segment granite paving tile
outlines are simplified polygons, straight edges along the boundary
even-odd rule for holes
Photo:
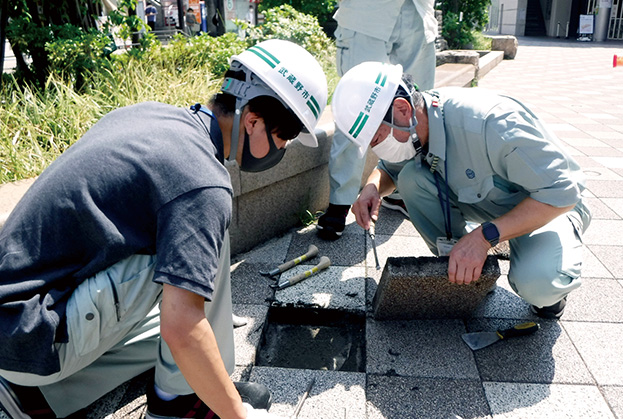
[[[604,398],[597,387],[584,385],[540,384],[524,383],[486,382],[483,384],[486,396],[495,419],[557,418],[578,419],[594,418],[607,419],[615,419]]]
[[[604,386],[600,388],[604,397],[611,408],[615,416],[619,419],[623,418],[623,386]]]
[[[616,280],[600,278],[592,278],[584,277],[582,280],[582,285],[570,294],[563,318],[566,321],[577,321],[608,322],[623,323],[623,291]]]
[[[583,171],[587,179],[606,180],[623,180],[623,178],[617,173],[605,167],[583,167]],[[611,153],[611,150],[605,149],[604,150],[605,153]],[[593,154],[594,157],[596,154]]]
[[[590,178],[587,182],[587,187],[596,197],[603,198],[623,198],[623,180],[614,181],[610,180],[590,180]],[[619,167],[617,168],[610,168],[620,174],[622,173],[618,171],[623,169]],[[600,162],[602,165],[604,164]],[[598,161],[597,159],[594,160]]]
[[[623,251],[623,246],[597,245],[590,245],[590,250],[604,266],[606,266],[610,274],[616,278],[623,278],[623,260],[620,258]]]
[[[408,418],[451,419],[460,418],[479,419],[491,418],[489,407],[485,396],[483,387],[479,380],[430,379],[410,377],[380,376],[372,375],[368,377],[367,390],[367,419],[401,419]]]
[[[583,251],[582,277],[607,278],[613,278],[613,274],[611,272],[595,255],[591,248],[597,245],[592,245],[590,246],[584,246]]]
[[[573,322],[563,320],[562,324],[596,381],[600,385],[623,385],[623,324],[619,323],[587,322]]]
[[[621,214],[618,213],[618,205],[615,205],[617,208],[616,212],[611,205],[606,203],[611,200],[615,202],[619,200],[623,201],[623,199],[619,198],[604,198],[600,199],[596,198],[585,198],[585,202],[589,207],[591,211],[593,220],[598,219],[619,219],[623,218],[623,204],[622,202]]]
[[[321,418],[325,419],[366,418],[366,398],[365,393],[366,377],[364,373],[275,368],[271,367],[254,367],[251,373],[251,381],[264,384],[270,389],[273,395],[273,402],[269,412],[284,417],[290,417],[312,378],[315,380],[308,397],[302,407],[297,419],[314,419]]]
[[[237,315],[246,319],[248,324],[234,329],[235,357],[237,366],[246,366],[254,364],[259,343],[268,311],[268,306],[264,305],[233,304],[233,312]]]
[[[609,168],[623,168],[623,157],[618,157],[620,150],[615,149],[609,154],[610,156],[614,155],[613,157],[609,157],[595,156],[593,158],[600,163]]]
[[[275,281],[267,277],[262,276],[259,271],[268,271],[277,266],[273,264],[257,263],[247,263],[245,260],[231,265],[231,280],[232,302],[235,304],[267,304],[267,301],[272,300],[274,292],[269,285],[274,283]]]
[[[425,377],[472,379],[478,378],[478,374],[471,351],[462,341],[461,336],[465,331],[465,326],[461,320],[429,320],[407,321],[377,321],[369,319],[367,323],[366,333],[367,351],[367,372],[373,374]]]
[[[510,319],[525,319],[534,320],[537,318],[531,312],[529,308],[529,304],[515,293],[508,282],[507,275],[502,275],[498,280],[493,291],[486,296],[483,302],[473,313],[473,318],[480,318],[485,317],[489,318]]]
[[[619,220],[592,220],[590,225],[586,232],[583,235],[583,243],[586,245],[598,245],[623,246],[623,220],[617,219]]]
[[[365,312],[365,267],[354,267],[331,266],[292,286],[275,292],[275,300],[272,305],[286,306],[316,307],[330,309],[336,309],[353,312]],[[283,274],[282,277],[290,278],[306,270],[310,266],[299,265]]]
[[[408,257],[433,256],[433,254],[420,236],[393,236],[377,233],[375,237],[378,258],[382,271],[386,265],[388,257]],[[366,264],[370,267],[375,267],[374,253],[371,238],[367,235],[365,236],[366,248]]]
[[[594,384],[592,377],[575,348],[573,343],[558,322],[540,319],[533,319],[542,326],[535,334],[498,342],[485,348],[473,352],[482,381],[518,382]],[[473,319],[467,322],[467,332],[494,331],[503,328],[508,328],[526,319]]]
[[[286,235],[272,239],[263,244],[259,245],[247,252],[234,255],[232,255],[232,264],[236,264],[238,262],[244,262],[248,264],[253,264],[257,263],[271,265],[271,267],[275,267],[284,262],[292,238],[291,234],[286,234]]]
[[[349,233],[348,236],[336,241],[328,241],[320,239],[316,232],[315,226],[311,226],[297,230],[292,235],[292,241],[285,260],[290,260],[300,256],[306,253],[310,244],[316,245],[319,250],[319,256],[326,256],[330,258],[332,266],[364,266],[365,262],[365,239],[359,226],[355,225],[358,231]],[[304,263],[314,265],[318,263],[319,257],[304,262]]]

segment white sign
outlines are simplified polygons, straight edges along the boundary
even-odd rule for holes
[[[581,34],[593,34],[593,15],[580,15],[579,32]]]
[[[599,0],[599,8],[611,8],[612,6],[612,0]]]

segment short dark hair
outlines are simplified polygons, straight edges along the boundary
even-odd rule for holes
[[[265,124],[280,138],[286,140],[292,139],[299,135],[303,128],[303,124],[293,111],[288,107],[284,106],[282,102],[275,98],[270,96],[257,96],[249,101],[247,105],[250,112],[253,112],[263,119]],[[210,103],[224,115],[230,115],[235,112],[236,104],[236,96],[221,92],[215,95]],[[228,78],[232,78],[240,80],[245,80],[245,73],[241,71],[228,70],[223,77]]]

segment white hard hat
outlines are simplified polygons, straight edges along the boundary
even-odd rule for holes
[[[267,95],[275,97],[294,112],[310,135],[299,135],[299,141],[303,144],[310,147],[317,147],[318,143],[314,130],[327,104],[328,95],[326,77],[320,65],[310,53],[300,46],[290,41],[272,39],[257,44],[238,55],[232,57],[232,63],[231,68],[242,65],[241,69],[256,75],[264,83],[257,83],[253,76],[247,73],[247,81],[226,79],[221,90],[242,99],[239,104],[243,105],[251,98],[262,95]]]
[[[403,72],[402,66],[378,62],[364,62],[352,68],[342,76],[335,90],[332,101],[332,111],[337,128],[359,147],[359,155],[363,156],[389,108],[392,103],[401,81]]]

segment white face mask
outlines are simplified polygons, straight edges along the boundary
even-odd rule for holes
[[[380,159],[393,163],[398,163],[407,160],[409,160],[416,156],[416,151],[414,145],[410,139],[405,142],[401,142],[396,139],[391,132],[390,132],[385,140],[371,148]]]
[[[406,130],[404,128],[400,128],[394,125],[394,116],[392,110],[391,123],[383,122],[392,128],[390,132],[382,142],[371,148],[379,158],[391,163],[397,163],[411,159],[418,154],[410,137],[406,142],[399,142],[393,135],[393,130],[396,128],[402,131],[413,132],[411,133],[415,138],[415,127],[418,121],[414,119],[415,123]]]

